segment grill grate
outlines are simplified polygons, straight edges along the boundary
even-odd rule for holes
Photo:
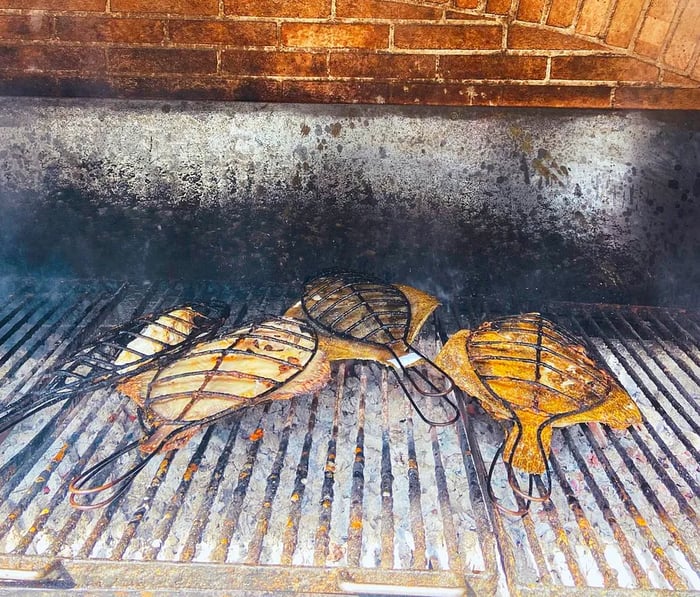
[[[485,467],[502,439],[499,427],[477,411],[465,425],[429,429],[413,412],[402,391],[383,367],[352,362],[335,365],[331,384],[319,393],[258,407],[205,430],[184,448],[155,459],[123,497],[101,510],[85,512],[69,508],[66,491],[69,479],[140,433],[128,400],[104,389],[64,409],[54,406],[17,425],[0,444],[0,539],[0,568],[17,570],[17,578],[48,587],[64,583],[87,587],[154,588],[154,583],[177,588],[231,589],[232,577],[240,588],[333,592],[386,585],[431,587],[433,595],[464,591],[465,582],[479,594],[496,592],[500,560],[511,593],[606,588],[699,589],[700,428],[700,320],[696,313],[665,309],[559,304],[551,305],[547,315],[590,341],[638,403],[646,418],[642,428],[620,436],[606,431],[606,447],[585,426],[556,431],[552,447],[552,502],[534,506],[523,520],[501,515],[484,497]],[[197,287],[7,280],[0,283],[0,399],[8,401],[27,391],[52,364],[105,327],[186,299],[221,298],[232,305],[231,328],[260,314],[283,311],[291,301],[273,291],[247,291],[203,283]],[[445,334],[515,310],[455,298],[422,336],[420,348],[432,355]],[[428,399],[428,415],[445,416],[439,399]],[[545,309],[528,304],[516,310]]]

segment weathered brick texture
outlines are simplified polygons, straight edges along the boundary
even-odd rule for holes
[[[0,94],[268,101],[398,103],[403,104],[700,109],[699,2],[691,0],[370,0],[0,0]]]
[[[498,25],[450,25],[433,24],[429,25],[395,25],[394,42],[397,48],[442,50],[440,49],[457,50],[468,50],[474,48],[485,49],[499,49],[502,45],[502,28]]]
[[[191,15],[195,16],[204,15],[216,15],[218,12],[218,0],[111,0],[111,12],[118,12],[149,13],[159,13],[181,15]]]

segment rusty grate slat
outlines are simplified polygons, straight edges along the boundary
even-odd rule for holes
[[[285,574],[313,590],[338,590],[341,582],[354,587],[389,579],[398,586],[465,587],[465,580],[480,594],[495,591],[499,557],[511,593],[566,591],[700,589],[698,573],[700,538],[699,414],[700,334],[697,314],[675,310],[558,304],[550,310],[575,333],[588,339],[638,402],[646,417],[642,428],[623,434],[607,432],[605,445],[584,427],[556,431],[552,457],[552,503],[532,506],[528,518],[513,521],[494,510],[484,496],[485,466],[501,438],[498,426],[461,398],[465,425],[431,429],[415,417],[408,401],[384,369],[368,363],[335,364],[332,383],[316,394],[252,409],[203,431],[183,449],[154,459],[128,492],[106,508],[94,512],[74,511],[65,500],[66,481],[78,470],[140,433],[128,401],[107,390],[94,395],[95,408],[74,405],[43,414],[36,426],[25,424],[0,443],[0,549],[11,559],[61,558],[77,583],[98,582],[80,562],[92,562],[95,574],[106,566],[152,565],[161,570],[169,562],[190,562],[193,576],[205,564],[232,571],[226,578],[240,578],[266,588],[285,588]],[[280,313],[292,302],[283,292],[204,283],[195,289],[161,283],[141,287],[93,282],[58,286],[15,283],[0,310],[0,395],[7,400],[32,387],[47,368],[101,328],[188,296],[225,298],[235,310],[228,329],[262,312]],[[513,310],[486,299],[454,300],[426,327],[421,348],[432,354],[452,331]],[[428,400],[426,410],[442,408]]]

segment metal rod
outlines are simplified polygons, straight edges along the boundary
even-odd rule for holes
[[[638,588],[651,588],[651,584],[643,566],[638,559],[631,545],[623,528],[618,521],[610,504],[591,472],[586,461],[580,453],[572,437],[570,429],[562,429],[562,435],[566,445],[583,474],[583,478],[612,533],[624,557],[638,584]]]
[[[269,410],[271,402],[267,402],[263,407],[255,430],[250,439],[245,461],[238,475],[238,482],[235,488],[230,502],[228,506],[228,512],[221,524],[217,546],[212,553],[212,560],[222,562],[226,560],[231,541],[239,519],[259,450],[263,440],[263,422]]]
[[[324,470],[324,479],[322,487],[320,509],[314,544],[314,554],[313,559],[314,565],[321,566],[325,565],[328,553],[329,537],[333,509],[336,451],[340,409],[340,405],[343,399],[343,388],[345,379],[346,367],[345,362],[341,362],[338,366],[336,378],[336,389],[334,413],[331,434],[328,441],[326,460]]]
[[[158,526],[151,532],[151,540],[142,551],[143,560],[152,560],[156,559],[164,544],[182,507],[198,471],[216,426],[212,425],[206,429],[183,474],[178,486],[170,500],[167,508],[160,518]]]
[[[582,427],[583,432],[586,436],[598,460],[601,464],[610,481],[612,486],[631,518],[635,523],[639,532],[644,538],[651,554],[662,573],[674,589],[685,589],[689,587],[674,570],[663,549],[649,529],[649,525],[642,515],[630,494],[603,450],[599,447],[587,425]]]
[[[235,445],[240,425],[240,417],[234,417],[232,421],[231,428],[226,442],[218,457],[208,483],[203,493],[204,498],[195,516],[179,557],[181,561],[192,561],[196,553],[197,547],[201,540],[210,518],[210,512],[231,454]]]
[[[593,526],[586,516],[585,511],[568,480],[556,457],[553,453],[550,457],[550,463],[553,471],[563,491],[570,509],[574,516],[582,537],[592,556],[598,569],[602,573],[605,587],[614,587],[617,583],[617,575],[607,562],[604,551]]]
[[[368,378],[366,365],[359,364],[355,366],[360,369],[359,378],[359,397],[357,429],[355,444],[352,477],[352,485],[350,493],[348,533],[347,546],[347,556],[348,566],[359,567],[361,554],[363,523],[363,497],[365,481],[364,475],[365,461],[364,447],[365,435],[365,415]]]
[[[281,557],[281,565],[292,565],[298,539],[298,535],[301,516],[301,509],[306,487],[306,483],[309,472],[309,461],[314,437],[319,399],[318,393],[314,395],[309,408],[309,417],[305,437],[296,470],[295,479],[290,497],[289,512],[283,538],[283,549]]]
[[[248,544],[246,559],[246,564],[258,564],[264,541],[268,529],[273,506],[280,482],[280,477],[288,447],[291,428],[294,418],[297,400],[293,399],[289,404],[287,416],[282,429],[277,452],[270,472],[267,479],[263,500],[257,515],[257,523],[253,535]]]

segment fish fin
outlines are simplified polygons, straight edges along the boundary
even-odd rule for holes
[[[117,385],[117,391],[128,397],[140,406],[143,406],[147,393],[149,384],[153,379],[157,373],[157,369],[153,369],[129,378]]]
[[[504,461],[511,463],[513,467],[529,474],[543,474],[546,469],[546,461],[542,458],[537,434],[538,424],[523,424],[521,436],[518,438],[518,426],[514,425],[510,430],[507,436],[504,449]],[[548,457],[550,452],[552,433],[551,425],[547,425],[541,431],[541,441],[545,456]]]
[[[294,318],[306,321],[307,319],[302,307],[301,301],[299,301],[292,306],[287,309],[288,310],[284,313],[284,317]]]
[[[422,291],[406,285],[398,284],[394,284],[408,299],[411,309],[411,321],[410,321],[406,339],[409,344],[413,342],[427,319],[431,314],[440,304],[439,300],[435,297]]]

